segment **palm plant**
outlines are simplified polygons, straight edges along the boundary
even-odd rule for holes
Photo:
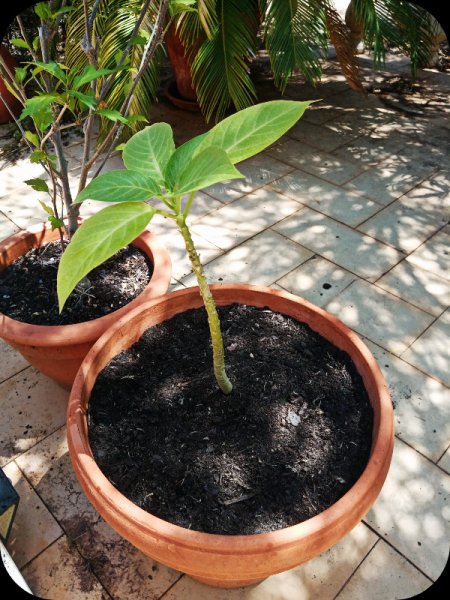
[[[198,0],[197,12],[179,16],[179,31],[186,48],[192,47],[193,39],[200,34],[205,38],[192,60],[193,83],[201,107],[208,121],[213,116],[219,121],[231,106],[239,110],[256,101],[256,90],[249,74],[249,64],[258,49],[258,34],[269,56],[275,85],[283,93],[291,76],[298,69],[313,85],[319,81],[329,38],[335,46],[338,60],[350,86],[359,91],[363,90],[355,55],[355,46],[351,28],[343,21],[331,0]],[[382,67],[387,45],[396,46],[410,56],[413,76],[418,65],[426,63],[432,50],[433,30],[431,15],[419,6],[399,0],[352,0],[353,22],[358,24],[367,47],[372,51],[375,67]]]

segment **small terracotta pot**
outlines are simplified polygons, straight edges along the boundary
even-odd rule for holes
[[[189,309],[203,306],[197,287],[175,292],[148,303],[129,313],[102,336],[87,355],[76,377],[68,405],[67,431],[70,455],[78,478],[88,498],[101,515],[117,532],[147,555],[204,583],[214,586],[231,588],[255,583],[271,575],[297,566],[329,548],[350,531],[368,511],[378,495],[388,472],[393,448],[393,410],[386,384],[375,360],[361,340],[341,322],[321,309],[289,293],[255,286],[226,284],[211,286],[217,305],[237,303],[269,308],[304,322],[336,346],[350,355],[365,384],[374,413],[372,448],[367,466],[353,487],[332,506],[316,516],[296,525],[268,533],[248,535],[216,535],[189,530],[162,520],[143,510],[122,495],[105,477],[94,460],[88,439],[87,411],[90,394],[99,373],[113,357],[136,342],[147,329]]]
[[[0,337],[22,354],[29,363],[64,387],[70,389],[76,374],[87,352],[101,335],[129,311],[152,299],[166,293],[171,279],[171,260],[167,251],[151,232],[145,231],[132,243],[147,255],[153,263],[153,273],[149,283],[139,296],[126,305],[111,313],[99,318],[77,324],[54,326],[46,326],[29,324],[12,319],[0,313]],[[31,249],[39,247],[48,242],[59,238],[58,230],[53,231],[47,226],[41,224],[15,234],[0,243],[0,271]]]

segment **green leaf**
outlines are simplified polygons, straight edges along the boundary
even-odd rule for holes
[[[28,45],[25,41],[20,38],[11,38],[10,42],[15,46],[20,48],[24,48],[29,50],[29,46]]]
[[[33,151],[31,155],[30,156],[30,162],[33,163],[37,163],[41,161],[46,161],[44,160],[48,157],[47,156],[46,152],[40,149]]]
[[[177,148],[170,158],[166,168],[165,175],[166,184],[169,189],[174,189],[178,182],[181,174],[192,160],[200,143],[204,140],[207,135],[207,132],[189,140]]]
[[[34,8],[36,14],[43,20],[51,19],[52,15],[52,13],[49,7],[48,6],[47,2],[41,2],[37,4],[36,4]]]
[[[95,113],[106,118],[114,122],[119,121],[125,125],[129,125],[130,123],[128,119],[122,115],[119,111],[104,108],[97,110]]]
[[[160,185],[165,185],[164,173],[170,158],[175,150],[175,145],[173,139],[173,133],[171,127],[166,123],[156,123],[135,134],[127,143],[123,152],[123,158],[125,166],[129,169],[145,174],[152,178]]]
[[[87,199],[109,202],[135,202],[147,200],[159,194],[160,189],[156,182],[148,176],[138,172],[128,170],[113,170],[97,177],[91,181],[77,197],[75,202],[79,203]]]
[[[22,83],[27,75],[27,71],[25,68],[17,67],[16,66],[15,73],[15,78],[18,83]]]
[[[274,100],[249,107],[226,118],[211,129],[198,147],[199,152],[210,145],[219,147],[227,153],[232,163],[235,164],[257,154],[276,141],[294,125],[303,114],[305,110],[313,101],[304,102],[281,100]]]
[[[78,99],[81,104],[89,108],[95,109],[98,103],[94,96],[91,94],[85,94],[75,90],[67,90],[67,92],[70,97]]]
[[[41,72],[45,71],[49,73],[60,81],[65,83],[66,76],[65,72],[58,63],[54,62],[45,63],[40,61],[37,61],[34,63],[36,66],[32,73],[34,77]]]
[[[35,51],[37,51],[40,45],[40,40],[39,36],[35,36],[32,43],[33,49]]]
[[[51,108],[52,104],[58,96],[57,94],[44,94],[27,99],[25,103],[24,108],[19,118],[19,121],[23,120],[25,117],[29,116],[33,118],[37,127],[40,131],[44,131],[53,121],[53,116]]]
[[[39,147],[40,143],[37,134],[28,130],[25,131],[25,136],[35,147]]]
[[[114,149],[114,151],[120,152],[118,151],[122,152],[125,147],[126,144],[125,143],[121,143],[117,145]]]
[[[45,212],[50,216],[54,217],[54,212],[53,208],[46,204],[41,200],[39,200],[39,203]]]
[[[244,177],[234,166],[225,152],[217,147],[212,146],[207,148],[195,156],[180,175],[178,188],[175,191],[177,195],[185,194],[208,186],[224,180],[240,178]]]
[[[178,14],[188,12],[196,12],[196,0],[171,0],[169,4],[169,14],[172,18]]]
[[[93,269],[115,254],[120,249],[130,243],[141,234],[150,221],[156,210],[144,203],[125,202],[121,204],[108,207],[98,212],[82,224],[76,232],[61,259],[57,277],[57,290],[60,311],[62,310],[68,297],[79,281]]]
[[[77,89],[94,80],[99,78],[110,74],[122,69],[122,67],[117,67],[113,69],[105,68],[96,69],[96,68],[89,64],[83,71],[80,75],[76,76],[73,82],[73,88]]]
[[[132,45],[136,45],[145,46],[145,45],[147,42],[146,38],[142,36],[138,35],[134,35],[130,40]]]
[[[64,227],[64,223],[63,220],[59,219],[54,216],[49,216],[48,221],[50,222],[52,231]]]
[[[57,16],[71,12],[75,9],[74,8],[73,6],[67,6],[59,9],[52,13],[53,18],[56,18]]]
[[[33,179],[25,180],[24,182],[35,190],[38,191],[49,192],[49,189],[47,184],[43,179],[39,178],[35,178]]]

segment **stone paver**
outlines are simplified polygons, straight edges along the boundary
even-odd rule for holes
[[[442,316],[434,322],[426,332],[422,335],[402,354],[402,358],[426,372],[439,378],[450,386],[449,350],[450,330],[450,310],[447,310]]]
[[[398,251],[315,211],[305,207],[295,214],[274,226],[275,230],[343,268],[369,281],[374,281],[402,259],[402,255]]]
[[[373,201],[358,194],[352,193],[303,171],[297,170],[290,174],[277,180],[271,184],[272,188],[322,213],[348,225],[355,226],[361,223],[382,209],[382,206]]]
[[[67,538],[64,536],[59,539],[27,565],[23,571],[23,575],[32,592],[39,598],[78,600],[106,600],[110,598],[91,570],[89,563],[82,558],[75,547],[68,542]]]
[[[355,572],[341,593],[337,595],[336,600],[346,600],[366,597],[369,589],[371,598],[384,598],[394,600],[414,597],[431,586],[433,582],[426,577],[385,542],[381,540],[376,545]],[[387,571],[386,577],[380,578],[379,573]]]
[[[0,466],[4,465],[24,452],[65,423],[68,393],[51,380],[30,367],[24,370],[0,384],[0,411],[2,415],[2,434],[0,444]]]
[[[334,156],[328,153],[317,150],[296,140],[289,140],[284,143],[276,146],[265,154],[271,153],[274,156],[295,167],[313,175],[320,177],[336,185],[341,185],[354,177],[362,171],[361,166],[338,156]]]
[[[19,227],[8,218],[4,213],[0,212],[0,240],[8,237],[19,231]]]
[[[0,339],[0,353],[1,357],[0,366],[0,381],[4,381],[14,375],[28,366],[28,362],[23,358],[21,354],[16,351]]]
[[[427,270],[421,268],[408,261],[404,260],[394,267],[377,281],[376,285],[396,295],[423,310],[438,317],[450,304],[450,281],[444,279]]]
[[[325,259],[315,256],[310,259],[277,281],[280,287],[309,301],[318,306],[322,307],[338,294],[353,281],[357,277],[355,275],[338,267]]]
[[[365,337],[396,354],[403,352],[433,321],[434,317],[394,296],[361,280],[357,280],[352,283],[340,294],[326,305],[326,309],[340,319],[347,325]]]
[[[434,581],[441,575],[449,554],[450,484],[450,477],[436,466],[400,440],[396,440],[393,458],[386,482],[375,504],[363,520],[383,538],[392,545],[427,576]]]
[[[408,261],[422,268],[430,271],[450,281],[450,251],[449,246],[450,226],[446,226],[428,240],[415,251],[407,257]]]
[[[245,240],[297,211],[302,206],[298,202],[276,192],[263,188],[230,203],[216,211],[205,216],[195,221],[191,228],[192,233],[200,236],[223,250],[228,250]]]
[[[439,459],[447,447],[450,439],[450,389],[435,379],[426,375],[409,364],[368,340],[364,340],[376,359],[385,377],[394,406],[395,430],[397,436],[434,462]]]
[[[450,447],[444,454],[438,463],[439,468],[440,467],[445,471],[450,474]]]
[[[228,282],[251,283],[257,285],[269,286],[290,270],[313,256],[312,252],[287,239],[275,232],[268,230],[256,236],[206,265],[205,272],[208,279],[211,283],[218,282],[224,283]],[[195,276],[192,274],[181,281],[187,288],[196,284]],[[269,255],[272,260],[267,261]]]
[[[22,472],[13,460],[3,469],[5,474],[10,480],[19,495],[19,504],[7,545],[8,551],[16,564],[20,569],[62,535],[62,530],[37,493],[25,478]]]

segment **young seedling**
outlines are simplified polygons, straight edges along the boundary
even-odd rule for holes
[[[297,122],[311,102],[277,100],[253,106],[226,118],[209,131],[190,140],[176,149],[171,128],[167,123],[156,123],[135,134],[126,144],[123,150],[123,158],[126,169],[107,172],[92,180],[76,198],[76,204],[88,199],[114,203],[91,217],[79,227],[62,257],[59,268],[57,286],[60,311],[77,283],[92,270],[140,235],[155,214],[173,219],[182,235],[207,313],[212,343],[214,373],[220,389],[227,395],[232,391],[232,385],[226,373],[222,336],[216,307],[186,220],[196,193],[201,189],[225,180],[245,177],[233,165],[258,153],[277,140]],[[159,199],[165,208],[155,208],[147,202],[155,198]],[[186,205],[182,206],[182,198],[187,198]]]

